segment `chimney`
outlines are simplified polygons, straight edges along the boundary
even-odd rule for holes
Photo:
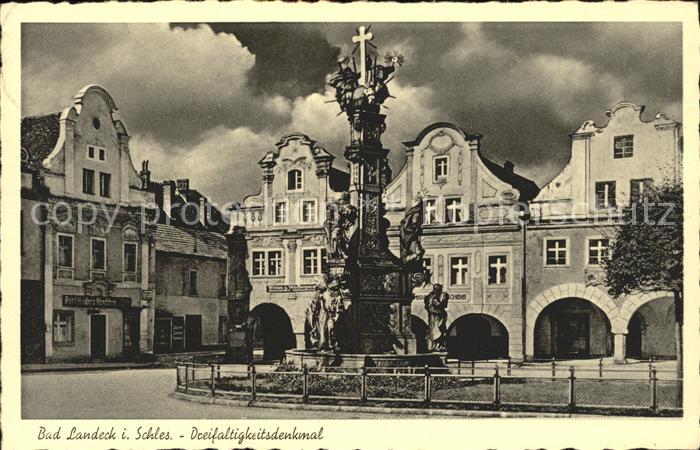
[[[505,161],[503,166],[506,171],[511,174],[514,172],[514,163],[510,161]]]
[[[172,193],[172,181],[167,180],[163,182],[163,192],[162,209],[166,214],[169,219],[171,217]]]
[[[189,191],[189,179],[179,179],[176,181],[177,189],[180,191]]]
[[[151,173],[148,167],[150,161],[146,160],[142,160],[142,168],[139,174],[142,180],[142,188],[144,189],[148,189],[150,183],[150,179]]]
[[[206,198],[202,196],[199,199],[199,210],[198,208],[199,216],[199,220],[202,225],[206,227],[207,225],[208,220],[206,207],[207,207],[206,203]]]

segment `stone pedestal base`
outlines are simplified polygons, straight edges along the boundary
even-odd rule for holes
[[[301,367],[305,365],[310,368],[334,367],[351,368],[374,367],[405,368],[421,369],[427,365],[432,368],[446,367],[447,353],[439,352],[420,354],[407,354],[403,355],[385,354],[362,354],[321,352],[310,350],[293,349],[285,351],[285,362],[292,364],[297,367]]]
[[[229,330],[229,338],[225,356],[226,362],[233,363],[247,363],[251,361],[252,357],[251,350],[247,345],[246,332],[243,330]]]

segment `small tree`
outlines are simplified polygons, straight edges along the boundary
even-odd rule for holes
[[[648,188],[641,199],[623,211],[624,222],[613,234],[611,258],[604,262],[608,292],[616,298],[623,294],[666,291],[673,293],[675,310],[675,333],[678,373],[682,376],[682,334],[683,312],[683,192],[682,185],[675,183],[666,183],[660,186]]]

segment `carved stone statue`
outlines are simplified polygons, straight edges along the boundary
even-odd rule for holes
[[[341,314],[344,310],[342,290],[343,292],[343,280],[337,276],[326,274],[323,282],[319,283],[316,288],[316,294],[307,307],[306,314],[306,319],[309,326],[309,338],[312,348],[319,350],[324,350],[335,351],[339,350],[338,341],[336,331],[336,325]]]
[[[423,265],[423,257],[425,252],[421,244],[423,215],[422,202],[420,201],[410,209],[400,223],[400,257],[405,266],[406,270],[411,273],[411,282],[413,286],[425,285],[428,281],[430,277],[430,273]]]
[[[350,255],[350,231],[357,219],[357,211],[356,207],[350,204],[349,194],[346,191],[337,202],[329,208],[329,213],[326,221],[325,228],[327,236],[327,251],[329,259],[347,259]]]
[[[444,292],[441,284],[435,283],[433,287],[432,291],[424,297],[424,305],[429,317],[429,342],[430,351],[441,352],[446,350],[446,336],[447,330],[446,326],[447,314],[446,309],[448,305],[449,294]]]

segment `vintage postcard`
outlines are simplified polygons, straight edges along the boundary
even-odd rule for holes
[[[597,447],[696,448],[698,444],[698,27],[694,5],[675,3],[525,5],[263,4],[227,4],[3,5],[2,190],[2,425],[6,448],[464,448]]]

